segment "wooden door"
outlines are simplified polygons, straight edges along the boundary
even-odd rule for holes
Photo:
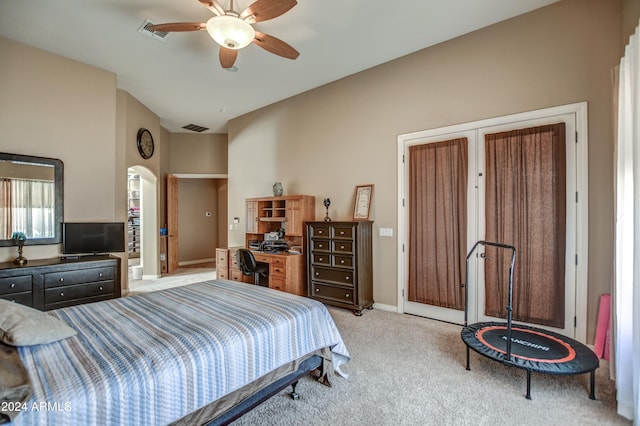
[[[178,178],[173,175],[167,175],[167,209],[168,245],[167,249],[168,265],[168,273],[170,273],[178,268],[178,184]]]

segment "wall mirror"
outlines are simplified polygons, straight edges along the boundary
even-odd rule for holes
[[[26,245],[47,244],[61,244],[62,236],[63,206],[63,161],[56,159],[4,153],[0,153],[0,246],[11,246],[15,245],[12,239],[13,232],[24,232],[27,238]]]

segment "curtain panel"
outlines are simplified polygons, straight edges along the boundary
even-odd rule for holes
[[[485,135],[485,173],[486,177],[485,194],[485,240],[513,245],[516,249],[513,290],[513,320],[564,328],[565,284],[566,191],[566,155],[564,123],[554,124]],[[488,245],[485,249],[485,315],[506,318],[506,307],[508,303],[509,269],[510,254]]]
[[[11,203],[11,183],[10,179],[2,178],[0,180],[0,239],[11,239],[12,235],[12,226]]]
[[[618,406],[618,414],[636,422],[640,423],[640,351],[640,105],[640,43],[639,26],[634,33],[631,37],[619,66],[617,105],[617,117],[615,169],[615,236],[613,310],[613,332],[616,391]]]
[[[409,254],[408,301],[460,310],[464,310],[464,290],[461,286],[465,279],[464,275],[466,254],[467,214],[468,143],[466,137],[440,142],[409,147]]]

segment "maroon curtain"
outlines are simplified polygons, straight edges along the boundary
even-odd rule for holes
[[[564,328],[565,286],[565,246],[566,230],[565,195],[566,156],[564,123],[556,124],[485,135],[486,178],[485,209],[486,240],[513,245],[516,249],[513,302],[513,320]],[[508,298],[508,264],[511,253],[486,246],[485,275],[485,314],[490,316],[505,317]]]
[[[466,247],[468,151],[466,138],[409,147],[409,238],[408,259],[409,263],[408,294],[409,301],[433,305],[460,310],[464,310],[464,289],[460,286],[464,281]]]

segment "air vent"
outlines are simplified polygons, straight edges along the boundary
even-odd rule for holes
[[[200,133],[204,131],[209,130],[209,128],[204,127],[193,124],[188,124],[188,125],[181,127],[184,129],[189,130]]]
[[[167,36],[169,34],[168,32],[160,31],[154,31],[149,29],[148,27],[154,25],[153,23],[147,20],[146,19],[138,29],[138,33],[139,32],[159,40],[164,40]]]

